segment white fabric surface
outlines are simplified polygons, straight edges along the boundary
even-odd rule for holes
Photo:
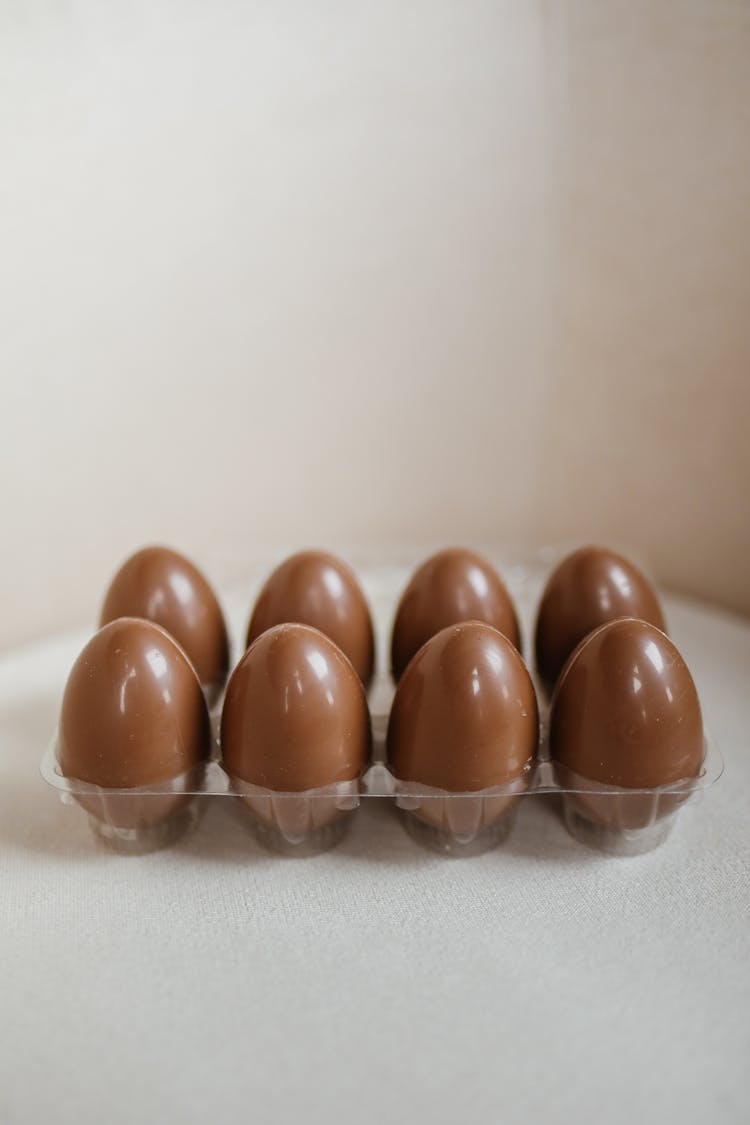
[[[230,801],[215,799],[195,834],[158,855],[122,858],[96,842],[80,810],[63,806],[39,777],[38,761],[54,727],[62,685],[83,633],[8,654],[0,663],[0,1121],[74,1123],[153,1121],[207,1122],[464,1121],[750,1121],[750,782],[750,624],[706,608],[667,598],[671,632],[694,672],[709,723],[726,761],[725,776],[681,816],[662,850],[633,859],[604,858],[569,839],[550,802],[527,800],[507,845],[478,859],[450,860],[420,850],[379,800],[364,805],[347,840],[337,850],[313,859],[289,860],[265,854],[246,832]],[[248,605],[246,589],[232,604],[238,627]]]

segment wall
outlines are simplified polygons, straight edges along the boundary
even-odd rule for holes
[[[231,3],[25,4],[0,1],[0,480],[3,512],[0,646],[94,617],[108,575],[134,546],[153,539],[179,545],[221,583],[285,548],[313,542],[355,552],[460,541],[528,546],[582,538],[617,541],[648,560],[660,581],[744,611],[750,610],[750,445],[745,434],[750,416],[750,7],[742,2],[530,3]]]

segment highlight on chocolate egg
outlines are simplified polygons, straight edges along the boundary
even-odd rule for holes
[[[490,563],[474,552],[459,548],[441,550],[423,562],[414,573],[402,595],[394,619],[391,644],[391,667],[394,680],[399,680],[410,660],[424,643],[445,627],[469,620],[482,621],[499,630],[520,652],[521,644],[517,615],[511,598],[500,576]]]
[[[395,779],[397,803],[407,813],[407,826],[421,841],[442,851],[481,850],[498,842],[510,827],[510,815],[529,783],[537,751],[539,727],[537,703],[532,680],[515,646],[500,632],[484,622],[466,622],[443,629],[424,644],[406,668],[396,690],[387,731],[387,764]]]
[[[587,545],[566,556],[555,568],[547,581],[538,610],[535,632],[536,668],[544,685],[550,694],[568,657],[583,638],[599,626],[618,618],[629,617],[645,620],[664,632],[665,628],[664,615],[656,593],[647,579],[629,560],[607,548]]]
[[[166,547],[150,546],[137,551],[120,568],[109,585],[100,614],[100,626],[121,617],[139,617],[152,621],[167,630],[181,646],[191,661],[211,703],[217,698],[225,682],[229,663],[229,649],[226,625],[217,597],[203,574],[184,556]]]
[[[356,576],[350,567],[333,555],[322,551],[308,550],[293,555],[280,564],[266,580],[257,598],[248,627],[246,645],[250,646],[263,632],[276,625],[287,623],[306,624],[321,631],[335,643],[351,662],[364,686],[368,685],[373,675],[375,654],[373,625],[369,608]]]
[[[559,784],[570,792],[564,794],[567,824],[575,834],[586,838],[589,825],[617,833],[637,832],[660,824],[688,798],[694,780],[701,770],[705,748],[701,708],[691,673],[673,642],[656,627],[642,620],[620,619],[600,627],[580,642],[562,672],[552,701],[549,726],[549,748]],[[607,846],[607,834],[588,831],[588,837],[601,846]],[[643,837],[644,849],[659,840]],[[656,830],[660,839],[666,827]]]
[[[338,841],[348,815],[359,803],[359,780],[370,758],[371,741],[369,713],[364,688],[351,662],[327,635],[307,625],[297,623],[272,626],[253,642],[229,678],[220,725],[222,762],[233,787],[253,815],[253,827],[263,843],[278,849],[294,851],[309,845],[317,849]]]
[[[59,722],[56,751],[59,771],[73,782],[76,799],[95,819],[95,828],[112,843],[136,849],[149,843],[148,830],[178,817],[187,810],[201,782],[211,746],[210,724],[206,701],[192,665],[173,637],[160,627],[143,619],[119,618],[100,629],[85,646],[71,669],[64,692]],[[163,842],[164,836],[154,836],[154,843]]]

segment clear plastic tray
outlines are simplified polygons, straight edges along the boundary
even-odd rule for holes
[[[59,770],[54,739],[41,762],[41,774],[66,803],[79,803],[89,814],[93,830],[110,846],[124,852],[142,852],[169,845],[195,825],[206,798],[232,798],[244,806],[248,827],[267,848],[287,854],[306,855],[326,849],[340,840],[362,800],[389,800],[416,841],[444,854],[465,855],[477,854],[501,843],[509,833],[520,805],[531,798],[557,796],[566,828],[581,842],[610,854],[631,855],[651,850],[666,838],[680,807],[712,786],[723,773],[723,762],[716,744],[707,736],[702,768],[698,776],[656,789],[628,789],[592,782],[562,770],[548,758],[546,734],[548,703],[539,685],[540,741],[537,760],[524,776],[507,785],[474,793],[449,793],[395,778],[385,765],[385,735],[394,687],[389,675],[377,674],[369,692],[373,734],[373,762],[361,778],[316,790],[288,793],[274,792],[231,778],[220,765],[218,739],[220,701],[214,708],[214,757],[199,771],[150,788],[107,790],[66,777]],[[405,568],[389,566],[370,571],[365,584],[380,628],[380,656],[387,650],[384,636],[406,577]],[[548,560],[501,568],[523,619],[528,624]]]
[[[143,852],[171,844],[196,822],[200,804],[205,797],[238,797],[250,811],[248,822],[258,839],[271,849],[289,854],[310,854],[338,843],[361,800],[381,798],[393,803],[411,834],[421,843],[447,854],[476,854],[496,845],[508,835],[520,801],[547,794],[561,797],[563,818],[572,834],[586,844],[614,854],[635,854],[652,849],[665,838],[680,806],[715,783],[723,772],[723,761],[715,744],[707,738],[703,767],[697,777],[655,789],[625,789],[592,782],[562,772],[548,759],[543,741],[538,759],[527,775],[507,785],[472,793],[449,793],[395,778],[384,763],[382,735],[375,743],[375,761],[360,779],[302,793],[277,793],[230,778],[217,758],[209,762],[200,774],[141,789],[108,790],[65,777],[59,770],[53,741],[42,760],[41,773],[67,803],[77,802],[89,812],[93,829],[113,847],[123,851]]]

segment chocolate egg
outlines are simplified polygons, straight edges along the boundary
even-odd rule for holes
[[[202,684],[210,696],[217,695],[224,683],[228,669],[229,654],[227,630],[218,600],[205,578],[191,562],[175,551],[162,547],[146,547],[130,557],[115,575],[106,594],[100,617],[101,626],[120,617],[140,617],[155,622],[172,635],[191,660]]]
[[[647,580],[636,567],[623,557],[608,549],[588,546],[571,553],[555,568],[546,585],[539,608],[535,633],[536,667],[547,689],[551,690],[567,658],[586,635],[602,624],[623,617],[638,618],[649,622],[663,632],[665,624],[658,598]]]
[[[400,600],[394,622],[391,647],[391,665],[394,679],[398,681],[412,657],[426,641],[447,626],[470,620],[482,621],[499,630],[520,651],[520,636],[516,612],[507,590],[496,571],[479,555],[465,549],[446,549],[430,557],[414,573]]]
[[[192,665],[174,639],[163,628],[142,619],[120,618],[100,629],[85,646],[70,672],[64,693],[58,729],[57,756],[60,771],[68,778],[104,790],[133,790],[133,795],[78,791],[77,800],[94,815],[120,828],[139,828],[162,822],[184,807],[189,798],[185,794],[200,784],[211,741],[209,718],[205,699]],[[136,790],[156,790],[150,795]]]
[[[469,622],[447,627],[430,639],[410,662],[396,690],[388,726],[387,739],[388,766],[397,780],[397,792],[410,797],[409,807],[417,817],[443,831],[469,837],[506,815],[528,783],[538,743],[538,709],[532,680],[517,650],[505,636],[485,623]],[[422,787],[454,794],[474,794],[503,786],[504,792],[465,800],[422,792]]]
[[[279,625],[266,630],[253,642],[229,679],[222,713],[221,740],[223,764],[235,787],[259,821],[291,843],[300,842],[356,804],[360,776],[370,757],[370,720],[364,688],[350,661],[326,635],[309,626],[296,623]],[[275,800],[273,794],[308,794],[298,800],[285,795]],[[310,795],[310,790],[328,790],[325,794]]]
[[[664,633],[643,620],[620,619],[600,627],[582,641],[563,669],[552,700],[549,731],[550,754],[562,787],[584,791],[568,795],[579,813],[591,821],[622,830],[644,827],[672,810],[687,797],[678,784],[695,777],[700,771],[704,754],[704,739],[700,705],[692,677],[678,650]],[[664,786],[677,786],[677,792],[607,793],[606,788],[653,791]]]
[[[370,612],[363,593],[352,570],[332,555],[318,551],[303,551],[288,558],[267,579],[257,599],[248,628],[247,646],[268,629],[281,623],[299,623],[314,627],[331,639],[348,657],[366,687],[371,678],[374,664],[374,636]]]

